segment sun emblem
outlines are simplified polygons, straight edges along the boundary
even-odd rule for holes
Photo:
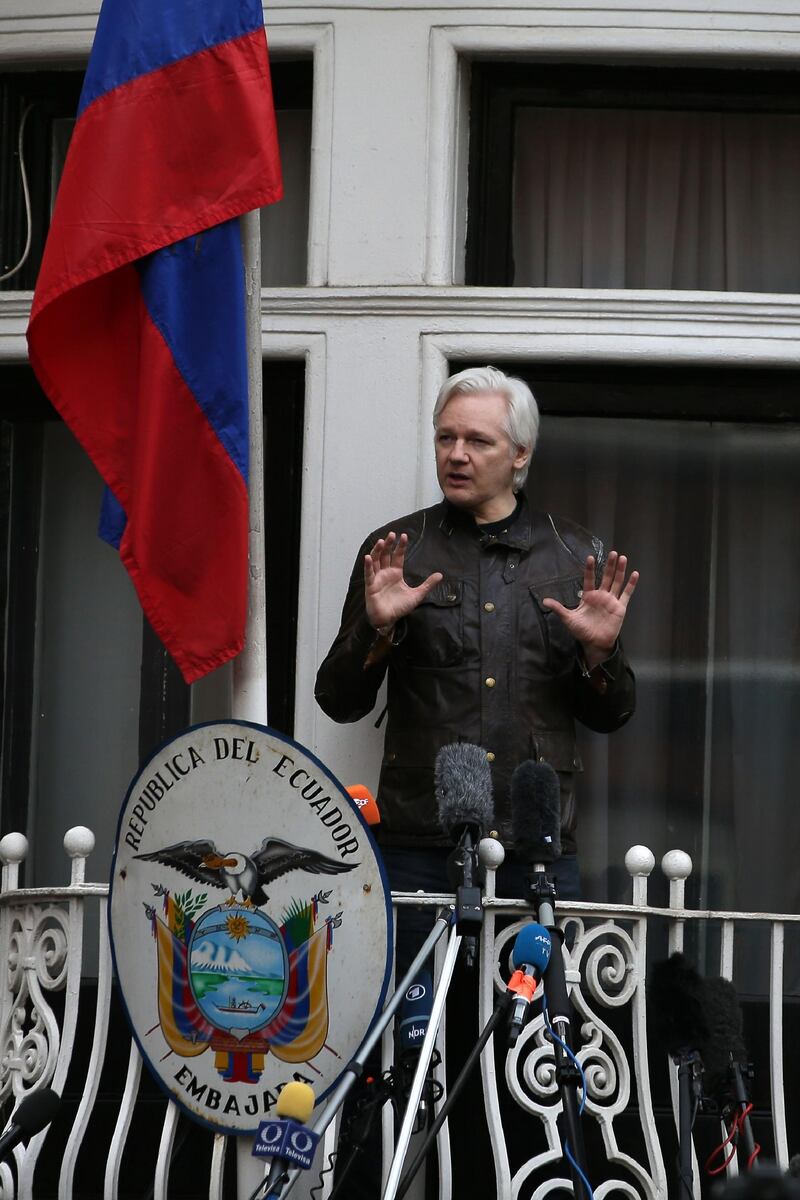
[[[246,937],[250,931],[251,927],[249,922],[245,916],[239,914],[227,916],[226,925],[228,934],[233,940],[237,942]]]

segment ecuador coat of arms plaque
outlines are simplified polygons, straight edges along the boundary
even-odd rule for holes
[[[310,752],[272,729],[243,722],[228,721],[192,727],[159,749],[134,778],[120,814],[109,895],[112,953],[124,1005],[142,1055],[162,1087],[190,1116],[227,1133],[253,1134],[273,1109],[282,1086],[295,1079],[311,1084],[318,1100],[333,1087],[384,1001],[391,957],[391,899],[380,858],[366,824],[343,787]]]

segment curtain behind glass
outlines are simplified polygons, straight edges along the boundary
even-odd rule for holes
[[[790,114],[523,107],[516,111],[513,222],[514,285],[533,287],[687,289],[800,293],[800,117]]]
[[[800,911],[800,824],[795,817],[795,792],[800,771],[800,743],[794,732],[800,725],[800,561],[794,529],[800,453],[800,431],[793,427],[632,419],[545,416],[530,475],[529,492],[534,505],[578,521],[628,557],[642,575],[622,634],[638,680],[637,712],[625,728],[606,737],[581,729],[579,739],[586,773],[579,779],[579,855],[587,899],[627,900],[630,886],[623,864],[625,851],[636,842],[650,846],[658,861],[667,850],[678,847],[691,853],[695,869],[686,894],[690,904],[755,911]],[[658,871],[652,876],[652,899],[666,900],[666,884]]]

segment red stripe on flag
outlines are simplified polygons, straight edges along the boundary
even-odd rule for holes
[[[190,683],[241,651],[247,600],[248,499],[244,481],[214,432],[177,369],[169,349],[148,315],[141,295],[137,268],[128,266],[81,287],[45,309],[36,319],[36,338],[31,343],[31,362],[46,390],[125,509],[129,521],[119,550],[151,623]],[[49,376],[48,363],[58,363],[58,380]],[[38,344],[48,347],[45,362],[37,354]],[[219,648],[210,657],[207,647]]]
[[[66,290],[208,227],[281,198],[282,190],[265,34],[262,28],[125,83],[92,103],[79,118],[70,146],[68,166],[60,186],[33,305],[32,322],[47,304]],[[265,170],[265,145],[273,145],[271,169]]]

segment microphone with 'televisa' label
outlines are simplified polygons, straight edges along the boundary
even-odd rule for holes
[[[380,812],[375,798],[371,792],[365,785],[358,784],[349,786],[346,790],[369,826],[374,826],[380,824]]]
[[[256,1194],[262,1190],[267,1198],[279,1194],[286,1174],[290,1168],[310,1169],[320,1136],[306,1126],[316,1102],[313,1090],[308,1084],[298,1081],[292,1081],[283,1086],[276,1103],[276,1117],[261,1122],[252,1150],[253,1157],[271,1158],[272,1164],[265,1184],[259,1186]]]
[[[549,964],[552,948],[551,934],[540,924],[532,923],[523,927],[516,939],[512,953],[512,964],[515,969],[508,985],[509,990],[516,993],[510,1012],[508,1024],[508,1046],[513,1047],[525,1025],[536,988]]]

